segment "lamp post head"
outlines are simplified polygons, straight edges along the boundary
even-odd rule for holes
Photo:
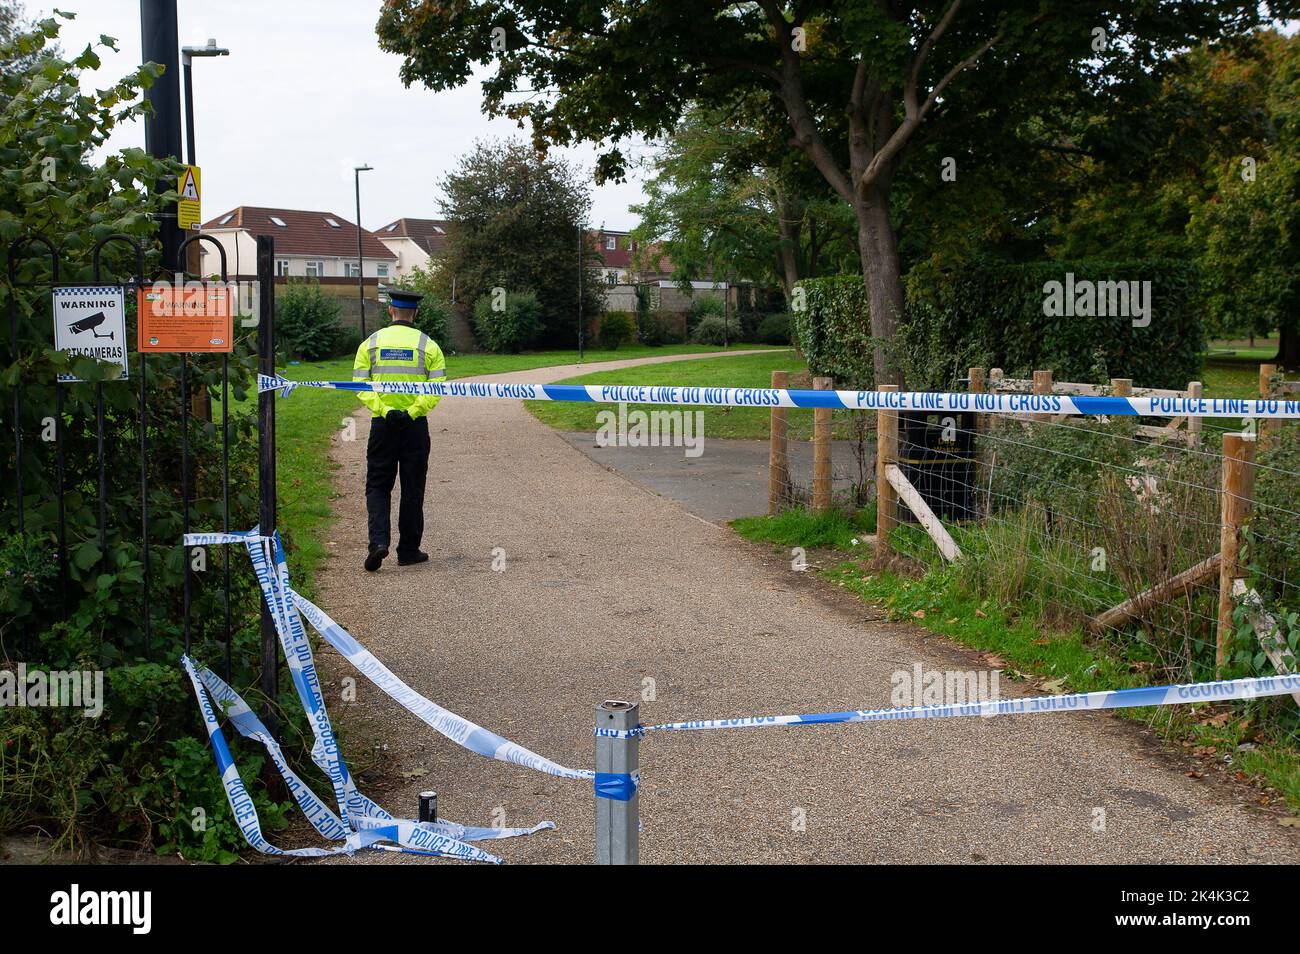
[[[230,54],[229,49],[218,47],[215,39],[209,38],[205,46],[188,46],[182,47],[183,63],[188,66],[193,57],[205,57],[226,56]]]

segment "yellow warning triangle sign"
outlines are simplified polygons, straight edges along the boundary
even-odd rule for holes
[[[195,181],[193,168],[186,168],[182,181],[180,192],[180,197],[182,200],[199,201],[199,195],[197,185]]]

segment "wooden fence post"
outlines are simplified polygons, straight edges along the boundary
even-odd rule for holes
[[[1133,382],[1131,378],[1110,378],[1110,385],[1113,396],[1124,397],[1131,397],[1133,389]]]
[[[1259,369],[1259,398],[1268,399],[1278,396],[1278,366],[1274,364],[1260,364]],[[1275,426],[1274,422],[1263,419],[1258,419],[1256,426],[1260,450],[1264,449],[1271,432]]]
[[[985,416],[976,412],[973,416],[974,465],[973,470],[973,481],[974,485],[972,497],[975,512],[979,514],[979,498],[978,491],[983,482],[985,467],[983,443],[981,439],[987,425]],[[971,367],[968,372],[968,385],[970,393],[986,393],[989,389],[989,384],[985,369],[981,367]]]
[[[1188,434],[1187,442],[1190,447],[1200,446],[1203,421],[1202,417],[1195,415],[1189,415],[1186,424]],[[1203,395],[1203,384],[1199,381],[1190,381],[1187,387],[1187,398],[1192,399],[1200,399]]]
[[[777,514],[787,498],[790,483],[787,450],[787,408],[772,406],[770,414],[769,476],[769,492],[768,511],[769,515]],[[789,373],[784,371],[771,371],[771,387],[775,389],[784,389],[788,387]]]
[[[890,551],[888,536],[898,523],[898,499],[897,492],[887,477],[887,467],[896,463],[898,452],[899,420],[897,411],[879,410],[877,421],[878,443],[876,465],[877,491],[876,558],[881,559]],[[897,392],[897,385],[878,385],[877,390],[884,392]]]
[[[1216,642],[1216,678],[1220,677],[1231,656],[1234,632],[1233,617],[1233,582],[1244,574],[1240,561],[1241,530],[1250,513],[1253,497],[1255,440],[1240,433],[1225,433],[1222,438],[1221,534],[1219,603]]]
[[[1044,371],[1034,370],[1033,375],[1033,393],[1037,395],[1051,395],[1053,387],[1053,372],[1049,370]],[[1034,414],[1031,418],[1036,421],[1046,422],[1051,420],[1052,414]]]
[[[813,513],[825,512],[831,505],[832,469],[831,444],[832,412],[830,408],[816,408],[814,412],[812,505]],[[814,390],[830,390],[833,386],[833,379],[829,377],[815,377],[813,383]]]

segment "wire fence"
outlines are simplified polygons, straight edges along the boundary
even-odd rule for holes
[[[1122,659],[1148,682],[1178,682],[1295,672],[1296,620],[1300,605],[1300,499],[1300,426],[1284,422],[1075,416],[881,412],[877,452],[878,557],[885,562],[902,557],[948,575],[952,585],[1036,624],[1044,635],[1078,633]],[[1013,381],[972,368],[971,389],[1073,394],[1153,396],[1119,378],[1106,388],[1051,382],[1050,373],[1038,372],[1033,380]],[[1270,713],[1292,738],[1300,734],[1294,701],[1269,700]],[[1263,387],[1277,393],[1287,387],[1270,376]],[[1199,383],[1191,382],[1186,393],[1190,396],[1199,396]]]

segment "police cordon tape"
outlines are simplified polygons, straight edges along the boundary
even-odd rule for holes
[[[700,720],[642,726],[628,731],[597,729],[596,735],[617,738],[641,736],[653,731],[685,731],[908,720],[975,716],[990,717],[1002,715],[1065,711],[1089,711],[1240,700],[1286,695],[1300,690],[1300,675],[1278,675],[1211,682],[1080,693],[987,700],[978,702],[792,715],[758,716],[732,719]]]
[[[213,748],[214,756],[235,820],[249,845],[262,853],[306,857],[322,857],[392,843],[405,852],[496,863],[502,861],[468,842],[526,835],[555,827],[547,820],[529,828],[473,828],[446,821],[420,822],[395,818],[358,791],[339,750],[326,709],[312,653],[298,609],[306,601],[292,592],[285,557],[278,535],[267,537],[255,529],[242,533],[196,533],[183,536],[185,546],[244,545],[249,553],[260,588],[269,607],[294,685],[314,734],[312,759],[330,781],[338,807],[337,815],[292,771],[275,740],[239,694],[208,669],[184,655],[181,662],[191,679]],[[241,735],[263,744],[308,821],[326,839],[343,843],[331,848],[281,849],[269,843],[262,834],[259,817],[226,744],[212,699],[216,699]],[[317,608],[308,604],[310,621],[375,683],[437,730],[472,751],[566,777],[593,779],[594,773],[563,768],[428,702],[390,673]]]
[[[447,821],[423,822],[396,818],[358,791],[337,746],[302,619],[304,615],[320,635],[375,685],[426,724],[464,748],[484,756],[559,777],[591,781],[597,798],[628,801],[640,786],[640,773],[601,773],[564,767],[431,702],[403,682],[315,604],[293,591],[279,535],[264,536],[255,528],[241,533],[194,533],[183,536],[184,546],[243,545],[248,550],[260,588],[270,610],[297,694],[313,730],[312,760],[329,778],[338,807],[337,814],[292,770],[270,732],[234,688],[187,655],[180,660],[193,685],[228,800],[238,826],[251,847],[266,854],[320,858],[370,848],[501,864],[501,859],[469,843],[527,835],[556,827],[548,820],[527,828],[470,827]],[[1115,709],[1250,699],[1284,695],[1300,690],[1300,674],[1121,690],[993,700],[964,704],[688,721],[641,726],[627,731],[596,729],[595,736],[620,739],[642,737],[651,732],[822,725],[843,723]],[[223,734],[214,701],[242,736],[262,744],[310,824],[325,840],[342,843],[330,848],[279,849],[264,838],[254,803],[244,785]]]
[[[258,374],[258,392],[277,391],[286,397],[299,387],[375,393],[435,395],[440,397],[604,403],[630,403],[666,405],[905,411],[968,412],[1009,415],[1033,413],[1081,416],[1117,416],[1300,419],[1300,402],[1269,399],[1085,396],[951,392],[908,392],[675,386],[577,385],[488,382],[442,382],[292,381],[285,377]]]

